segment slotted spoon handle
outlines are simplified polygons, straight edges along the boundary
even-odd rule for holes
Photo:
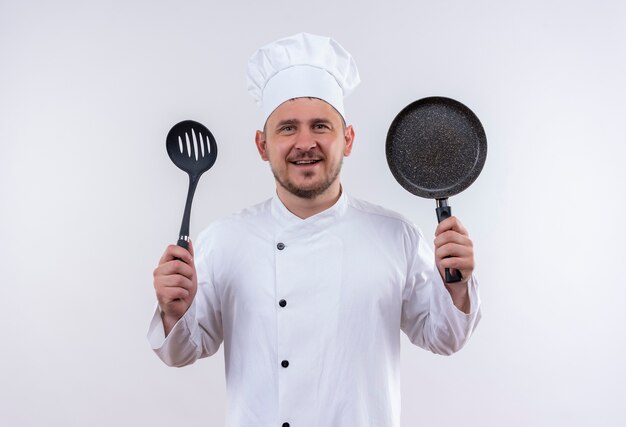
[[[177,245],[186,249],[189,249],[189,234],[191,209],[194,195],[197,185],[199,181],[199,176],[195,176],[189,175],[189,184],[186,202],[178,240]]]

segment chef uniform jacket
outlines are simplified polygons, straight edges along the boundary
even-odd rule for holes
[[[332,207],[304,220],[289,212],[277,196],[265,202],[212,224],[197,238],[195,259],[198,281],[198,291],[190,308],[165,338],[159,311],[155,312],[148,334],[153,350],[169,366],[183,366],[215,353],[223,340],[228,401],[227,427],[398,427],[400,423],[400,329],[415,344],[438,354],[451,354],[463,346],[480,318],[477,282],[472,278],[469,282],[471,313],[466,315],[455,307],[434,264],[432,252],[417,228],[398,214],[343,194]]]

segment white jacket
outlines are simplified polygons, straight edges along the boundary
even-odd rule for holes
[[[197,239],[195,260],[198,276],[198,292],[191,307],[165,339],[158,308],[150,325],[148,336],[154,351],[167,365],[182,366],[215,353],[223,340],[228,400],[227,425],[231,427],[278,427],[288,423],[290,427],[398,427],[400,423],[400,330],[404,331],[414,344],[439,354],[451,354],[464,346],[480,317],[477,283],[473,277],[469,282],[471,313],[466,315],[454,306],[435,266],[432,252],[417,228],[399,215],[374,205],[344,195],[330,209],[304,220],[290,213],[277,197],[210,225]]]

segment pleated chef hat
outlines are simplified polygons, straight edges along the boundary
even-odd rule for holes
[[[273,42],[262,47],[254,53],[248,62],[248,71],[247,76],[248,90],[262,110],[264,123],[277,107],[287,100],[300,97],[312,97],[322,99],[331,105],[345,118],[343,98],[351,93],[361,81],[355,62],[349,53],[332,38],[305,33],[300,33]]]

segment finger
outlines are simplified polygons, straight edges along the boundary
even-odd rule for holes
[[[435,249],[435,253],[436,259],[440,260],[447,257],[469,257],[473,258],[473,248],[455,243],[449,243],[439,247]]]
[[[159,265],[154,269],[153,273],[153,277],[155,282],[159,281],[163,277],[180,275],[185,278],[192,280],[194,276],[195,269],[184,262],[178,259],[174,259]]]
[[[474,267],[474,263],[473,258],[463,257],[448,257],[442,259],[438,261],[438,266],[444,269],[446,268],[460,270],[463,274],[463,278],[468,276],[464,273],[473,271]]]
[[[195,269],[193,265],[190,265],[179,259],[174,259],[158,266],[154,271],[154,275],[155,279],[159,276],[181,275],[189,279],[193,279],[195,273]]]
[[[473,253],[461,253],[457,255],[449,255],[441,256],[441,254],[436,254],[436,262],[437,266],[441,269],[447,268],[461,270],[463,274],[463,277],[469,277],[474,269],[475,263]]]
[[[161,276],[157,278],[154,283],[154,286],[157,292],[162,289],[169,288],[174,288],[178,287],[191,291],[193,287],[193,281],[181,275],[173,275]]]
[[[188,264],[193,265],[193,259],[192,255],[188,250],[177,245],[168,245],[164,253],[159,262],[159,264],[163,264],[167,262],[175,259],[179,259],[184,261]]]
[[[183,300],[187,299],[190,295],[189,291],[183,288],[177,287],[170,288],[165,288],[157,293],[157,300],[161,306],[165,306],[170,304],[179,300]]]
[[[435,236],[437,236],[445,231],[452,230],[464,235],[468,236],[469,235],[466,229],[457,217],[452,216],[439,223],[435,231]]]
[[[453,230],[448,230],[438,235],[434,240],[435,249],[449,243],[454,243],[465,246],[473,247],[473,242],[469,237],[458,232]]]
[[[193,244],[191,238],[189,240],[189,251],[192,258],[193,261],[194,253]]]

